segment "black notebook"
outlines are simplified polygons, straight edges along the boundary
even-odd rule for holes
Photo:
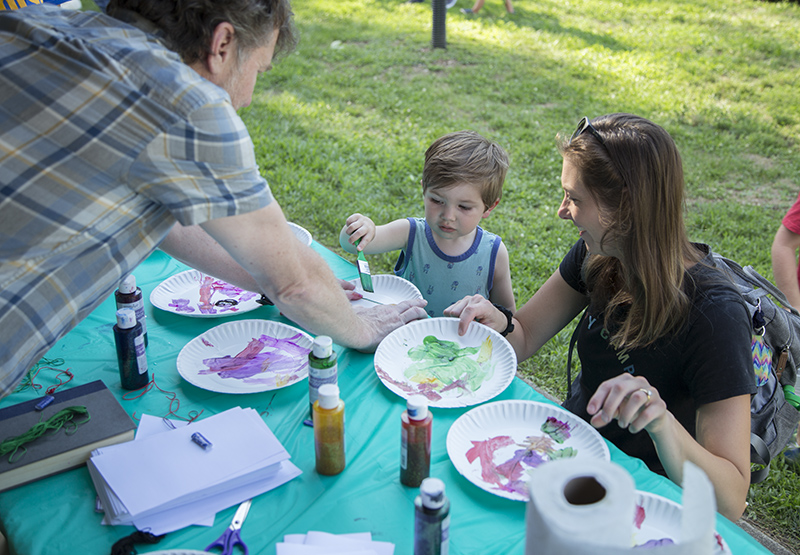
[[[92,382],[57,392],[53,396],[56,400],[39,412],[35,408],[42,398],[35,399],[0,409],[0,442],[24,434],[40,421],[45,421],[63,409],[74,406],[84,406],[88,411],[89,420],[78,426],[74,433],[67,435],[64,428],[55,431],[49,430],[43,435],[24,445],[26,451],[23,456],[15,455],[14,463],[9,463],[10,453],[0,457],[0,491],[10,489],[47,476],[83,465],[89,458],[93,450],[100,447],[133,440],[136,426],[119,402],[101,380]],[[84,420],[87,416],[80,415],[75,418],[76,423]]]

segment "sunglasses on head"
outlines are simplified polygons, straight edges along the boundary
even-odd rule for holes
[[[606,143],[603,138],[599,133],[592,125],[588,117],[584,116],[579,122],[577,127],[575,131],[572,135],[569,142],[571,143],[575,138],[579,136],[587,130],[602,144]]]

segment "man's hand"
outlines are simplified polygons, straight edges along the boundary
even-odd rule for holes
[[[373,307],[354,307],[357,315],[375,332],[372,343],[367,347],[359,350],[366,352],[373,352],[381,341],[390,333],[396,329],[412,321],[429,317],[423,307],[428,303],[423,299],[413,299],[390,305],[377,305]]]

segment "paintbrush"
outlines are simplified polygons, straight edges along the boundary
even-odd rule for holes
[[[364,291],[374,292],[369,266],[362,251],[357,251],[357,263],[361,284]],[[361,241],[361,237],[354,244],[357,248]]]

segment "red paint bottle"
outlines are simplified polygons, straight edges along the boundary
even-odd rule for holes
[[[430,472],[432,416],[428,409],[427,399],[421,395],[412,395],[407,401],[407,410],[401,414],[401,451],[400,480],[402,484],[412,487],[419,487],[423,480],[429,476]]]

